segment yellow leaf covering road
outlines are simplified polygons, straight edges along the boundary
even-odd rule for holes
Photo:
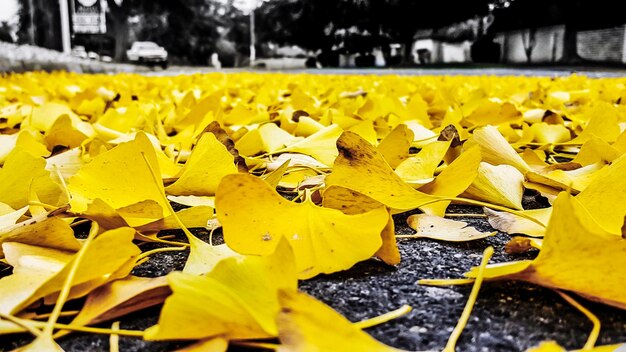
[[[304,279],[313,277],[320,273],[329,273],[350,268],[355,264],[372,256],[382,245],[381,233],[388,221],[388,212],[382,207],[357,215],[346,215],[338,210],[316,206],[310,199],[302,203],[293,203],[283,198],[261,179],[247,175],[230,175],[223,178],[216,196],[217,216],[223,227],[225,242],[234,250],[244,254],[266,255],[273,252],[282,238],[286,239],[293,248],[299,278]]]
[[[479,205],[475,220],[500,231],[544,238],[517,237],[508,248],[542,247],[534,260],[500,263],[487,268],[484,278],[523,280],[547,287],[567,291],[620,308],[626,308],[625,272],[626,158],[626,80],[572,77],[448,77],[295,75],[238,73],[150,77],[134,75],[83,75],[57,72],[2,75],[0,82],[0,240],[5,263],[0,273],[0,334],[28,331],[38,337],[25,349],[59,349],[56,338],[76,330],[160,340],[201,340],[186,349],[223,351],[235,345],[294,351],[323,350],[394,350],[375,341],[325,305],[297,292],[297,279],[328,280],[323,274],[369,275],[350,267],[374,257],[405,270],[400,251],[407,245],[418,251],[427,239],[406,238],[396,243],[397,234],[405,231],[396,214],[412,211],[420,233],[403,237],[434,237],[446,242],[488,237],[448,218],[455,216],[451,202]],[[134,310],[162,302],[170,292],[157,325],[144,332],[84,326],[125,317]],[[156,265],[170,275],[147,279],[129,275]],[[72,326],[59,324],[58,316],[74,314],[65,301],[79,311]],[[501,232],[472,245],[509,240]],[[93,230],[87,243],[80,239],[90,222]],[[180,255],[175,268],[165,259]],[[456,335],[467,320],[465,316],[454,331]]]

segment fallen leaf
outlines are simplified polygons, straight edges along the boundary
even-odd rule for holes
[[[382,207],[363,214],[353,215],[346,215],[337,210],[317,206],[308,199],[302,203],[293,203],[283,198],[264,181],[251,175],[240,174],[226,176],[220,185],[216,196],[217,217],[222,225],[225,242],[234,250],[243,254],[266,255],[273,252],[283,237],[290,243],[294,251],[299,278],[304,279],[313,277],[320,273],[330,273],[350,268],[355,264],[372,256],[382,245],[381,232],[388,222],[388,212]]]
[[[492,265],[486,268],[485,279],[500,279],[521,280],[552,288],[556,288],[575,292],[584,297],[626,310],[626,294],[620,285],[626,276],[626,243],[620,236],[616,236],[600,228],[588,212],[577,199],[566,193],[561,193],[555,202],[552,214],[539,255],[534,260]],[[472,278],[475,274],[475,269],[465,274]]]
[[[297,291],[297,282],[293,254],[284,240],[276,247],[276,251],[266,256],[247,256],[240,258],[229,258],[218,263],[212,271],[203,276],[175,272],[168,275],[168,281],[173,292],[164,304],[158,324],[148,329],[145,336],[147,340],[190,339],[200,339],[218,337],[229,339],[241,339],[264,338],[277,336],[278,331],[274,320],[280,309],[278,299],[278,290]]]
[[[407,236],[413,238],[427,238],[452,242],[460,242],[476,240],[492,236],[497,232],[481,232],[470,226],[467,222],[453,220],[431,215],[423,214],[415,214],[407,217],[407,224],[417,233]]]
[[[169,195],[184,195],[207,196],[214,195],[218,184],[225,175],[237,173],[238,169],[231,154],[223,144],[219,142],[213,133],[204,133],[193,150],[189,158],[180,172],[177,181],[164,189]]]
[[[303,293],[283,290],[279,292],[281,310],[277,320],[281,344],[278,350],[282,352],[301,351],[378,351],[383,352],[400,350],[382,344],[355,326],[349,321],[329,307],[315,299]]]

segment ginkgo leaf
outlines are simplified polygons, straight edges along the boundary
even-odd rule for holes
[[[51,177],[50,173],[45,168],[46,163],[43,158],[34,156],[29,153],[16,148],[7,158],[3,167],[0,171],[0,201],[16,209],[20,208],[28,204],[29,189],[33,188],[42,202],[55,206],[58,206],[68,201],[62,189]]]
[[[304,293],[283,290],[279,292],[281,310],[277,320],[281,344],[278,350],[282,352],[309,351],[356,351],[361,352],[378,351],[382,352],[401,351],[377,341],[331,308]]]
[[[533,134],[533,141],[540,143],[553,144],[565,142],[569,141],[571,139],[569,130],[565,126],[561,125],[548,124],[544,122],[532,124],[530,128]]]
[[[280,309],[278,299],[278,290],[297,291],[297,281],[293,255],[286,241],[282,240],[275,252],[265,256],[247,256],[240,258],[229,258],[222,261],[208,274],[200,276],[175,272],[168,275],[168,280],[173,293],[165,302],[157,325],[147,329],[145,337],[149,340],[186,339],[197,339],[215,337],[223,337],[229,339],[243,339],[273,337],[277,335],[278,331],[274,320]]]
[[[77,251],[80,247],[79,241],[74,237],[74,233],[69,224],[58,217],[50,217],[44,216],[43,218],[27,220],[23,223],[19,223],[15,226],[5,229],[7,231],[0,231],[0,243],[7,242],[16,242],[36,246],[67,251]],[[0,248],[0,256],[4,253]]]
[[[407,223],[412,229],[416,230],[416,233],[408,236],[412,238],[427,238],[446,241],[457,242],[468,241],[480,239],[495,235],[495,232],[481,232],[470,226],[466,222],[453,220],[425,214],[415,214],[407,217]]]
[[[605,230],[613,234],[621,234],[621,228],[624,222],[624,215],[626,212],[626,205],[624,201],[626,197],[626,179],[624,176],[626,173],[626,156],[622,156],[600,172],[576,198],[585,208],[591,215],[597,224]]]
[[[597,102],[587,109],[584,113],[587,123],[583,131],[569,143],[573,144],[576,143],[581,144],[592,138],[594,136],[602,139],[608,142],[614,142],[620,133],[621,132],[618,123],[620,116],[618,110],[613,107],[613,105],[605,102]]]
[[[87,210],[88,204],[96,198],[101,199],[115,209],[119,209],[149,200],[162,208],[161,215],[155,217],[150,207],[145,217],[140,213],[126,219],[132,225],[141,225],[169,215],[168,208],[160,195],[163,191],[154,184],[146,159],[154,170],[160,170],[153,148],[147,137],[140,132],[133,141],[121,144],[111,150],[97,156],[88,164],[82,167],[79,172],[70,179],[68,188],[72,196],[71,205],[73,212],[80,212]]]
[[[510,234],[523,234],[535,237],[543,237],[545,233],[546,228],[526,218],[514,214],[492,210],[488,208],[482,208],[490,225],[495,229],[502,232]],[[528,217],[531,217],[544,224],[547,224],[552,213],[552,208],[542,208],[540,209],[523,210],[522,212]]]
[[[518,170],[511,166],[507,165],[500,165],[494,166],[485,162],[481,162],[478,168],[478,174],[470,186],[466,189],[464,194],[472,198],[489,202],[494,204],[501,205],[514,209],[522,210],[522,200],[524,188],[523,187],[524,177]]]
[[[555,202],[552,214],[539,255],[534,260],[497,264],[486,268],[485,279],[502,279],[521,280],[552,288],[557,288],[575,292],[589,299],[626,309],[626,293],[620,286],[626,276],[626,243],[622,238],[607,232],[599,227],[589,213],[577,199],[566,193],[561,193]],[[471,277],[475,276],[475,269],[465,275]]]
[[[193,207],[180,210],[176,214],[185,227],[192,228],[205,227],[209,219],[213,218],[214,210],[212,207],[206,206],[193,206]],[[171,215],[165,218],[157,220],[153,222],[136,227],[136,230],[143,233],[150,232],[157,232],[162,230],[175,229],[179,229],[181,228],[178,222],[173,215]]]
[[[228,340],[224,338],[220,337],[212,338],[198,341],[198,342],[186,347],[176,350],[176,352],[226,352],[228,348]]]
[[[438,167],[449,148],[451,141],[437,141],[425,145],[417,155],[409,157],[403,161],[395,168],[395,172],[406,182],[410,184],[420,186],[433,181],[436,168]]]
[[[190,253],[183,269],[183,273],[198,275],[203,275],[213,270],[216,265],[223,260],[229,258],[239,258],[242,256],[231,249],[225,244],[213,246],[213,245],[206,243],[194,236],[189,237]]]
[[[165,276],[154,278],[145,278],[133,276],[128,277],[111,282],[96,289],[88,295],[84,305],[77,316],[72,321],[72,325],[85,325],[96,324],[114,319],[139,310],[162,303],[171,292]]]
[[[207,196],[214,195],[216,188],[223,176],[239,172],[234,162],[234,158],[224,145],[218,141],[213,133],[204,133],[201,137],[181,171],[176,182],[165,188],[167,193],[173,195],[186,195]]]
[[[473,135],[473,139],[480,147],[482,157],[483,161],[487,162],[493,165],[507,164],[516,168],[523,174],[532,170],[515,150],[511,146],[497,129],[495,126],[488,125],[474,131]]]
[[[25,206],[19,209],[14,210],[7,205],[2,203],[3,208],[5,206],[9,208],[9,211],[7,212],[2,211],[0,217],[0,243],[4,241],[4,240],[6,228],[11,227],[16,224],[21,217],[28,211],[28,206]]]
[[[337,140],[343,131],[338,125],[330,125],[298,142],[290,145],[276,152],[289,152],[305,154],[313,157],[323,164],[328,166],[333,165],[333,163],[338,154],[335,144]]]
[[[245,160],[239,153],[239,152],[235,147],[235,143],[225,130],[221,126],[217,121],[213,121],[204,128],[203,133],[207,133],[208,132],[214,134],[217,140],[224,145],[229,152],[233,157],[235,163],[239,172],[247,172],[248,170]]]
[[[13,242],[6,242],[2,244],[7,261],[16,268],[13,274],[0,279],[0,285],[8,289],[0,292],[0,312],[7,314],[14,314],[39,299],[59,291],[71,267],[72,256],[71,252],[62,251]],[[85,294],[108,281],[125,276],[132,270],[133,259],[141,252],[132,242],[134,230],[129,228],[120,228],[104,232],[95,238],[85,254],[85,258],[90,258],[81,263],[74,277],[73,286],[76,291],[71,295],[75,298],[77,294]]]
[[[419,188],[419,190],[433,196],[443,197],[447,198],[451,197],[455,197],[465,191],[471,184],[477,176],[481,158],[480,149],[473,147],[464,152],[450,164],[431,182]],[[442,216],[450,201],[445,201],[428,206],[433,209],[432,214]],[[424,211],[428,213],[428,208]],[[459,175],[465,175],[460,178]]]
[[[409,150],[414,138],[413,132],[404,124],[400,124],[389,133],[380,143],[377,148],[389,165],[394,169],[409,157]]]
[[[356,134],[345,131],[337,141],[337,147],[340,153],[335,162],[332,173],[326,179],[326,185],[330,186],[334,185],[344,187],[361,193],[391,208],[401,210],[408,210],[420,207],[425,211],[429,211],[430,207],[424,206],[438,199],[434,197],[415,190],[411,186],[404,182],[395,173],[376,149]],[[442,211],[439,206],[438,211]]]
[[[94,136],[95,132],[90,124],[81,121],[77,119],[79,121],[74,121],[67,115],[63,115],[56,120],[49,130],[46,131],[45,140],[48,147],[51,151],[56,146],[64,146],[70,148],[78,147],[87,139]],[[85,132],[81,131],[79,128],[74,126],[73,123],[80,123],[82,128]]]
[[[300,138],[296,138],[273,123],[268,123],[262,125],[256,129],[250,131],[235,143],[236,148],[242,155],[249,156],[253,156],[260,153],[274,153],[279,151],[283,151],[285,147],[293,144],[300,140]]]
[[[591,137],[588,141],[583,144],[579,152],[571,162],[582,164],[584,166],[602,162],[607,164],[612,162],[623,154],[623,152],[615,148],[605,141],[596,137]]]
[[[355,264],[372,256],[382,245],[381,232],[388,222],[388,212],[382,207],[363,214],[353,215],[346,215],[337,210],[317,206],[308,199],[303,203],[293,203],[283,198],[263,180],[250,175],[227,175],[220,184],[216,197],[216,207],[218,219],[222,225],[225,242],[235,251],[245,254],[265,255],[272,253],[283,237],[292,245],[300,279],[310,278],[320,273],[330,273],[350,268]]]

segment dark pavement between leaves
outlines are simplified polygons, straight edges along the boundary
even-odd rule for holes
[[[504,245],[510,237],[503,233],[490,238],[464,243],[450,243],[425,239],[400,239],[399,244],[403,261],[395,268],[372,259],[358,264],[350,270],[330,275],[322,275],[307,281],[300,282],[300,289],[325,302],[352,321],[357,321],[382,314],[406,304],[413,306],[413,311],[403,317],[366,330],[375,338],[394,347],[413,351],[442,350],[462,311],[471,290],[471,286],[445,287],[430,287],[418,285],[417,280],[427,278],[461,278],[463,272],[480,263],[483,250],[490,245],[496,247],[491,263],[534,258],[537,251],[521,255],[509,255],[504,252]],[[553,291],[529,284],[503,281],[484,283],[468,324],[460,338],[456,351],[522,351],[546,340],[554,340],[569,349],[578,349],[584,345],[592,325],[579,311],[572,307]],[[603,323],[598,345],[626,341],[626,312],[577,298],[586,307],[596,314]],[[181,270],[187,257],[186,252],[169,252],[156,255],[133,271],[138,276],[160,276],[174,270]],[[73,334],[60,340],[60,345],[67,351],[109,351],[109,335]],[[167,351],[186,346],[188,342],[146,342],[136,338],[120,337],[120,351]],[[121,319],[121,329],[145,329],[157,322],[160,307],[153,307]],[[11,349],[30,341],[27,335],[1,336],[0,350]],[[406,218],[410,213],[395,215],[397,234],[413,234],[413,230],[406,225]],[[452,205],[447,212],[473,214],[483,213],[479,207]],[[484,218],[454,218],[464,220],[483,231],[492,230]],[[537,201],[536,196],[525,196],[525,208],[545,206],[545,201]],[[209,232],[201,229],[194,231],[198,236],[206,240]],[[143,250],[155,248],[155,244],[148,244]],[[179,232],[176,238],[183,240]]]

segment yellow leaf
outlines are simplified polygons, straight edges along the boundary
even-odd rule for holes
[[[486,267],[485,278],[521,280],[552,288],[556,288],[575,292],[589,299],[611,305],[626,310],[626,293],[622,288],[621,283],[626,275],[626,241],[598,227],[596,222],[578,200],[566,193],[561,193],[557,198],[539,255],[532,261],[515,262]],[[471,277],[475,276],[475,269],[465,275]]]
[[[391,208],[399,210],[410,210],[420,207],[426,212],[429,208],[423,205],[438,199],[429,195],[417,191],[400,179],[386,162],[380,153],[372,146],[360,137],[352,132],[344,132],[337,142],[337,148],[340,154],[337,158],[332,172],[326,179],[326,185],[330,186],[335,185],[350,189],[363,194]]]
[[[330,273],[350,268],[355,264],[372,256],[382,245],[381,232],[387,223],[388,215],[384,208],[379,208],[363,214],[353,215],[346,215],[337,210],[315,206],[309,199],[303,203],[293,203],[283,198],[263,180],[250,175],[239,174],[226,176],[220,185],[216,197],[216,207],[218,220],[222,223],[225,242],[236,251],[245,254],[265,255],[272,253],[282,238],[287,239],[294,251],[299,278],[304,279],[313,277],[320,273]]]
[[[74,233],[69,224],[58,217],[49,217],[45,216],[38,219],[36,218],[22,222],[10,227],[0,230],[0,243],[7,242],[17,242],[30,245],[61,250],[68,251],[77,251],[81,246],[74,236]],[[4,252],[0,248],[0,256]],[[24,208],[17,211],[24,211]]]
[[[209,220],[213,217],[214,211],[212,207],[206,206],[194,206],[189,208],[183,209],[177,212],[176,215],[181,220],[185,227],[190,228],[195,228],[206,227]],[[136,230],[143,233],[150,232],[157,232],[162,230],[177,229],[181,228],[178,222],[173,215],[171,215],[165,218],[157,220],[153,222],[136,227]]]
[[[404,181],[412,185],[421,186],[434,180],[434,173],[448,150],[451,143],[450,141],[438,141],[425,145],[417,155],[409,157],[398,165],[395,171]]]
[[[565,126],[561,125],[548,124],[544,122],[532,124],[530,129],[534,136],[533,141],[538,143],[553,144],[565,142],[569,141],[571,139],[569,130]]]
[[[625,153],[615,148],[605,141],[596,137],[592,137],[583,144],[579,152],[572,161],[573,162],[578,163],[584,166],[594,164],[600,162],[607,164],[620,157],[620,156]]]
[[[50,174],[45,168],[46,163],[44,159],[40,157],[36,157],[20,149],[15,149],[7,158],[3,168],[0,171],[0,202],[5,203],[15,209],[20,208],[28,204],[29,191],[32,187],[42,202],[55,206],[60,205],[67,201],[65,194],[59,185],[53,181]]]
[[[0,312],[7,314],[14,314],[39,299],[52,294],[60,290],[71,267],[73,257],[71,252],[62,251],[13,242],[6,242],[2,244],[7,261],[16,268],[13,274],[0,279],[0,286],[11,289],[0,292]],[[83,295],[108,281],[125,276],[132,270],[134,259],[140,252],[139,248],[131,242],[135,231],[129,228],[121,228],[102,233],[92,242],[84,256],[90,260],[83,261],[79,267],[74,278],[73,285],[75,291],[71,296]]]
[[[305,154],[313,157],[323,164],[330,166],[332,165],[338,153],[335,144],[337,140],[342,133],[342,129],[337,125],[330,125],[300,141],[290,145],[276,152],[289,152]]]
[[[482,157],[483,161],[487,162],[493,165],[507,164],[512,166],[519,170],[523,174],[532,170],[531,169],[516,151],[511,146],[495,127],[489,125],[473,131],[473,139],[480,147]]]
[[[97,156],[88,164],[82,167],[79,172],[70,179],[68,188],[72,196],[70,204],[74,212],[84,212],[91,201],[98,197],[115,209],[119,209],[149,200],[162,208],[161,215],[156,217],[149,211],[146,217],[136,215],[132,217],[134,221],[129,224],[137,226],[150,222],[169,215],[168,206],[162,198],[163,188],[154,184],[150,170],[144,159],[148,161],[154,170],[159,170],[153,147],[147,137],[140,132],[133,141],[121,144],[111,150]]]
[[[64,146],[70,148],[74,148],[80,146],[86,139],[95,135],[95,132],[90,124],[80,121],[80,119],[76,118],[77,121],[73,121],[68,115],[63,115],[56,120],[47,132],[46,130],[45,139],[48,149],[52,150],[56,146]],[[73,125],[78,123],[80,127]]]
[[[594,136],[608,142],[614,142],[621,132],[618,123],[620,117],[619,112],[613,105],[605,102],[597,102],[585,111],[584,116],[588,123],[580,134],[569,143],[573,144],[576,143],[581,144],[592,138]]]
[[[407,217],[407,223],[412,229],[417,230],[415,234],[405,236],[412,238],[426,238],[454,242],[460,242],[480,239],[495,235],[495,232],[481,232],[470,226],[465,222],[453,220],[425,214],[415,214]]]
[[[235,147],[242,155],[249,156],[253,156],[262,153],[274,153],[279,151],[283,151],[285,147],[293,144],[299,141],[300,139],[283,130],[275,124],[272,123],[268,123],[250,131],[235,143]]]
[[[600,173],[576,198],[585,208],[593,218],[598,225],[606,231],[616,235],[621,235],[621,228],[624,223],[624,214],[626,214],[626,186],[626,157],[622,156],[607,167],[603,169]]]
[[[277,319],[281,344],[278,351],[284,352],[341,351],[368,352],[372,351],[385,352],[400,351],[400,350],[387,346],[377,341],[331,308],[304,293],[285,291],[279,291],[281,311]]]
[[[485,201],[498,205],[502,205],[514,209],[522,210],[523,185],[524,177],[518,170],[511,166],[507,165],[502,165],[494,166],[485,162],[481,162],[478,168],[478,174],[472,183],[464,193],[472,198]]]
[[[413,132],[404,124],[400,124],[389,133],[380,143],[377,148],[389,165],[394,169],[409,157],[409,150],[414,138]]]
[[[200,276],[175,272],[168,275],[168,280],[173,293],[166,301],[161,312],[158,325],[150,328],[146,331],[146,340],[187,339],[200,339],[220,336],[229,339],[244,339],[273,337],[277,335],[275,318],[279,311],[278,290],[297,291],[297,282],[293,254],[284,240],[276,248],[275,252],[267,256],[246,256],[242,258],[229,258],[219,262],[210,273]]]
[[[534,222],[520,216],[514,214],[492,210],[488,208],[482,208],[490,225],[496,230],[510,234],[523,234],[535,237],[543,237],[545,233],[545,227],[541,226]],[[542,223],[547,224],[552,213],[552,208],[544,208],[540,209],[523,210],[522,212],[527,216],[534,218]]]
[[[162,303],[165,299],[171,293],[165,276],[154,278],[145,278],[133,276],[129,276],[125,278],[111,282],[96,289],[88,295],[84,305],[77,316],[72,320],[72,325],[89,325],[96,324],[114,319],[139,310]]]
[[[22,124],[22,127],[31,127],[40,131],[48,131],[53,125],[56,120],[63,115],[77,117],[68,106],[63,104],[50,102],[34,108],[31,116],[25,119]]]
[[[442,197],[455,197],[467,189],[477,176],[481,158],[481,154],[478,148],[474,147],[465,151],[442,171],[432,182],[421,187],[419,190],[433,196]],[[431,215],[436,215],[443,216],[450,201],[436,203],[423,208],[426,213],[430,211]],[[463,174],[463,178],[458,176]]]
[[[214,195],[216,188],[223,176],[239,172],[234,162],[234,158],[223,144],[219,142],[213,133],[204,133],[195,147],[185,165],[180,172],[178,180],[171,185],[165,188],[167,193],[173,195],[184,195],[207,196]]]

